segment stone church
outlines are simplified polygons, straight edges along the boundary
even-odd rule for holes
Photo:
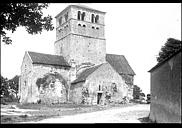
[[[55,51],[55,55],[26,51],[25,53],[21,67],[21,74],[19,88],[20,103],[39,103],[52,104],[69,102],[78,104],[82,103],[87,104],[104,104],[121,102],[124,97],[130,99],[132,99],[134,72],[126,59],[123,55],[107,54],[106,51],[105,27],[104,20],[105,12],[94,9],[81,5],[71,5],[67,7],[56,16],[56,40],[54,44]]]

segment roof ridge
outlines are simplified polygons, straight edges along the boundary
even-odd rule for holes
[[[125,55],[116,54],[106,53],[106,55],[114,55],[119,56],[123,56]]]
[[[79,83],[77,82],[85,81],[86,78],[91,74],[97,70],[101,65],[106,64],[104,63],[97,65],[86,69],[80,73],[78,77],[72,82],[70,83],[74,84]],[[92,70],[93,70],[93,71],[92,72]]]
[[[31,51],[27,51],[28,53],[32,52],[33,53],[43,54],[48,55],[59,56],[61,55],[57,55],[45,53],[37,52]]]
[[[37,64],[44,64],[53,65],[68,66],[70,67],[69,63],[67,62],[63,56],[51,54],[41,53],[31,51],[27,51],[28,54],[32,60],[32,63]]]

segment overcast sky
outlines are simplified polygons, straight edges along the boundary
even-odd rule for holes
[[[105,29],[106,47],[107,53],[115,54],[124,55],[133,69],[136,74],[134,80],[134,84],[138,85],[142,89],[144,93],[150,93],[150,75],[147,71],[157,64],[156,57],[162,45],[166,42],[167,38],[175,38],[181,40],[181,3],[172,3],[164,4],[166,3],[156,4],[152,3],[152,4],[146,3],[148,4],[134,3],[136,4],[128,3],[92,3],[88,4],[80,3],[83,5],[89,6],[89,7],[106,12],[105,19]],[[13,40],[12,45],[7,45],[1,44],[1,73],[4,77],[11,78],[16,75],[20,75],[20,69],[25,51],[32,51],[44,53],[54,54],[54,43],[56,39],[56,30],[49,32],[45,31],[40,34],[36,35],[32,35],[28,34],[24,28],[20,26],[14,34],[8,33],[8,34]],[[48,9],[44,10],[44,15],[48,14],[52,16],[54,25],[55,27],[55,16],[71,3],[64,4],[62,3],[55,3],[49,5]]]

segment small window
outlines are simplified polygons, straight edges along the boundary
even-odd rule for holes
[[[91,17],[91,22],[94,23],[94,14],[92,14]]]
[[[82,15],[82,21],[84,21],[85,16],[85,12],[83,12]]]
[[[99,84],[99,92],[101,90],[101,86]]]
[[[81,24],[78,24],[78,26],[81,26]]]
[[[82,12],[78,11],[77,19],[80,20],[81,18],[80,17],[81,13]]]
[[[27,65],[25,63],[25,67],[24,68],[26,73],[27,68]]]
[[[63,16],[65,17],[65,21],[69,20],[68,19],[68,12]]]
[[[95,23],[98,23],[99,17],[97,14],[95,18]]]
[[[92,29],[95,29],[94,25],[93,27],[92,25]]]
[[[59,25],[63,24],[62,23],[62,17],[60,17],[59,20]]]
[[[83,27],[86,27],[86,25],[83,25]]]
[[[99,28],[100,27],[96,27],[97,31]]]
[[[60,28],[57,30],[60,32],[63,30]]]

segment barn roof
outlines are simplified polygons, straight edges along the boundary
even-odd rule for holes
[[[122,55],[110,54],[106,54],[106,61],[120,74],[124,74],[135,75],[135,73],[124,56]]]
[[[80,74],[77,79],[72,82],[72,84],[75,84],[79,82],[84,82],[89,75],[91,74],[101,66],[102,64],[95,66],[87,69],[80,73]]]
[[[65,60],[63,56],[62,56],[47,54],[40,53],[28,51],[28,53],[30,57],[33,62],[31,63],[36,64],[44,64],[48,65],[63,66],[70,67],[70,66]]]

